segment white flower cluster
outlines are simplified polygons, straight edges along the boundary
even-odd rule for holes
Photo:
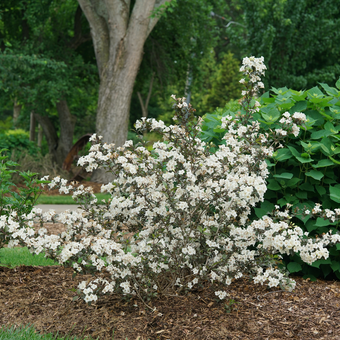
[[[244,73],[244,74],[249,80],[251,86],[251,90],[243,91],[241,95],[245,96],[248,94],[254,95],[260,88],[264,88],[264,84],[261,81],[261,76],[265,76],[265,70],[267,69],[264,63],[264,57],[256,58],[253,56],[251,57],[247,57],[243,58],[242,66],[239,71]],[[246,81],[243,77],[239,82],[246,85]]]
[[[340,236],[328,234],[317,240],[308,239],[301,229],[289,224],[289,217],[282,213],[277,221],[267,216],[257,221],[249,222],[250,209],[263,200],[268,172],[265,160],[274,150],[267,136],[260,134],[258,122],[240,124],[239,118],[224,117],[222,124],[228,131],[224,138],[225,142],[214,155],[200,138],[200,121],[189,128],[188,121],[193,110],[190,104],[186,106],[183,98],[175,98],[176,117],[180,124],[167,127],[163,122],[152,119],[144,119],[136,123],[136,128],[156,130],[163,135],[163,140],[155,143],[151,152],[142,145],[135,146],[129,141],[121,147],[100,143],[100,137],[92,136],[93,144],[89,154],[79,159],[80,164],[92,169],[103,167],[115,173],[115,181],[102,187],[102,191],[110,192],[112,198],[106,204],[98,205],[92,192],[80,187],[76,188],[57,177],[51,181],[50,187],[58,187],[61,193],[72,192],[75,199],[81,204],[82,210],[60,214],[58,221],[66,225],[66,231],[58,236],[39,235],[22,226],[35,220],[55,220],[55,213],[43,214],[37,210],[26,216],[14,216],[0,219],[0,228],[8,228],[14,241],[19,238],[35,253],[43,252],[63,264],[71,266],[79,273],[97,272],[106,275],[89,283],[83,282],[78,286],[87,302],[96,301],[98,294],[113,293],[135,295],[141,298],[158,294],[172,294],[174,290],[190,289],[208,279],[222,288],[215,292],[222,299],[228,295],[223,289],[235,279],[251,273],[256,283],[268,282],[268,286],[294,287],[284,274],[273,268],[276,261],[268,262],[267,270],[263,270],[263,259],[277,253],[300,252],[302,259],[309,263],[328,256],[327,244],[340,242]],[[258,82],[257,74],[264,74],[263,60],[248,59],[244,70],[251,79]],[[301,115],[292,118],[301,119]]]

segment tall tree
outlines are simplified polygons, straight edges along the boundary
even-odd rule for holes
[[[244,54],[259,56],[263,56],[268,69],[264,80],[266,88],[287,86],[297,90],[309,88],[320,82],[324,82],[334,85],[340,75],[340,65],[339,61],[340,49],[340,9],[338,0],[260,0],[240,0],[245,14],[245,21],[248,32]]]
[[[84,63],[83,58],[77,50],[83,44],[91,40],[88,24],[77,2],[71,1],[34,0],[29,2],[9,0],[0,4],[0,44],[2,52],[0,56],[0,68],[3,76],[0,82],[0,88],[5,89],[1,96],[13,101],[16,113],[19,108],[27,117],[33,111],[33,116],[42,126],[49,147],[49,151],[58,165],[62,165],[63,161],[73,144],[73,135],[75,127],[76,115],[83,114],[83,107],[79,102],[75,104],[80,97],[86,98],[87,87],[93,80],[89,81],[91,74],[95,77],[94,68]],[[51,119],[55,113],[58,119]],[[58,125],[54,124],[59,121]]]
[[[130,104],[135,81],[143,56],[143,47],[147,38],[160,18],[160,13],[154,13],[164,10],[174,0],[138,0],[134,1],[128,0],[78,0],[81,7],[89,23],[96,57],[100,80],[96,129],[97,133],[103,136],[105,142],[114,142],[118,147],[126,141],[128,129]],[[93,179],[99,181],[108,181],[108,174],[97,172]]]

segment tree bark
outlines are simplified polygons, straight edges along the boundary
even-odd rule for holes
[[[43,134],[43,131],[41,126],[42,125],[38,124],[38,139],[37,144],[40,149],[42,145]]]
[[[13,108],[13,123],[15,124],[17,121],[20,115],[21,111],[22,105],[18,103],[17,99],[15,97]]]
[[[100,79],[100,84],[96,125],[97,134],[103,136],[103,142],[112,143],[120,147],[127,139],[130,105],[133,88],[140,64],[142,60],[144,43],[159,19],[159,15],[151,18],[152,11],[164,4],[167,0],[136,0],[131,12],[130,10],[130,0],[78,0],[81,7],[90,25]],[[106,183],[112,180],[112,176],[102,171],[95,171],[92,177],[93,181]]]
[[[73,145],[73,137],[74,129],[76,121],[76,117],[71,114],[67,104],[66,100],[63,99],[56,103],[56,106],[59,118],[60,126],[60,137],[58,141],[58,146],[56,151],[57,155],[58,165],[62,166],[63,163],[66,157]]]
[[[49,152],[52,156],[53,161],[57,163],[58,163],[56,149],[57,151],[58,143],[58,137],[55,129],[53,124],[49,118],[48,116],[43,116],[36,113],[33,114],[35,118],[41,126],[47,141],[48,146],[49,148]]]
[[[75,124],[76,118],[71,115],[66,100],[61,100],[56,104],[60,123],[60,138],[58,138],[55,128],[48,116],[44,116],[34,113],[35,118],[41,126],[43,130],[45,136],[49,147],[49,152],[52,156],[54,162],[60,167],[61,167],[68,153],[73,145],[73,135]]]
[[[35,141],[35,127],[36,123],[35,119],[34,114],[35,113],[31,112],[30,117],[30,135],[29,140],[31,141]]]

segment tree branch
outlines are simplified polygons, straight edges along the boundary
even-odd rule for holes
[[[139,91],[137,93],[140,103],[142,109],[143,117],[148,117],[148,111],[149,99],[150,101],[152,91],[154,78],[155,76],[155,72],[153,72],[152,77],[150,82],[149,87],[147,98],[144,105],[144,103],[141,94]]]
[[[147,37],[150,34],[154,27],[156,25],[159,20],[161,16],[159,14],[159,16],[151,18],[149,23]],[[166,3],[166,2],[170,2],[169,3],[173,0],[156,0],[155,7],[154,5],[154,10],[155,10]]]
[[[110,47],[109,32],[106,22],[104,17],[97,12],[96,7],[99,4],[94,0],[77,0],[80,6],[89,23],[91,30],[91,34],[94,46],[98,68],[100,77],[101,77],[106,66],[109,60]]]
[[[75,50],[83,43],[89,40],[91,40],[91,35],[83,35],[82,32],[81,18],[83,13],[81,8],[80,5],[77,8],[75,15],[74,22],[74,37],[69,41],[68,45],[71,49]]]

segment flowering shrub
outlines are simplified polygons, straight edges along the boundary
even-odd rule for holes
[[[265,158],[271,155],[284,134],[276,132],[264,134],[259,132],[259,123],[250,121],[252,114],[258,110],[258,104],[251,99],[261,85],[260,81],[265,69],[262,58],[244,58],[242,69],[247,76],[244,106],[248,114],[223,117],[222,128],[227,130],[223,144],[214,154],[210,153],[208,145],[200,139],[202,120],[194,121],[192,115],[195,110],[182,99],[174,97],[176,114],[174,119],[177,124],[167,127],[163,122],[145,118],[136,123],[136,128],[142,133],[147,129],[161,133],[163,137],[162,141],[154,143],[152,152],[148,151],[142,141],[135,146],[129,141],[117,148],[112,144],[103,144],[97,136],[90,137],[93,144],[88,155],[81,158],[78,162],[89,171],[101,167],[115,173],[115,181],[101,187],[113,196],[107,204],[98,206],[94,195],[89,191],[74,187],[58,177],[52,180],[48,187],[59,187],[59,191],[66,193],[73,192],[73,198],[81,203],[82,211],[61,214],[58,220],[66,225],[67,231],[58,236],[30,235],[23,232],[19,235],[34,253],[44,252],[64,265],[72,266],[77,272],[99,274],[91,283],[83,282],[78,287],[86,302],[96,301],[99,294],[112,293],[127,295],[135,295],[143,300],[159,294],[175,294],[186,291],[207,280],[215,283],[215,294],[221,299],[226,297],[225,286],[230,284],[234,278],[250,275],[256,283],[266,283],[271,287],[279,285],[285,289],[293,289],[296,283],[275,267],[278,259],[277,253],[299,252],[303,260],[309,263],[328,256],[327,244],[340,242],[340,235],[327,234],[317,240],[309,239],[302,229],[291,224],[289,213],[277,211],[274,216],[264,216],[259,220],[250,223],[248,217],[252,207],[263,200],[268,172]],[[304,119],[302,115],[294,115],[282,123],[282,130],[294,135],[299,129],[295,123]],[[31,215],[23,216],[27,221],[39,216],[41,221],[56,218],[53,213],[43,215],[36,209]],[[17,224],[17,216],[11,215],[3,224],[15,229],[21,222]]]

